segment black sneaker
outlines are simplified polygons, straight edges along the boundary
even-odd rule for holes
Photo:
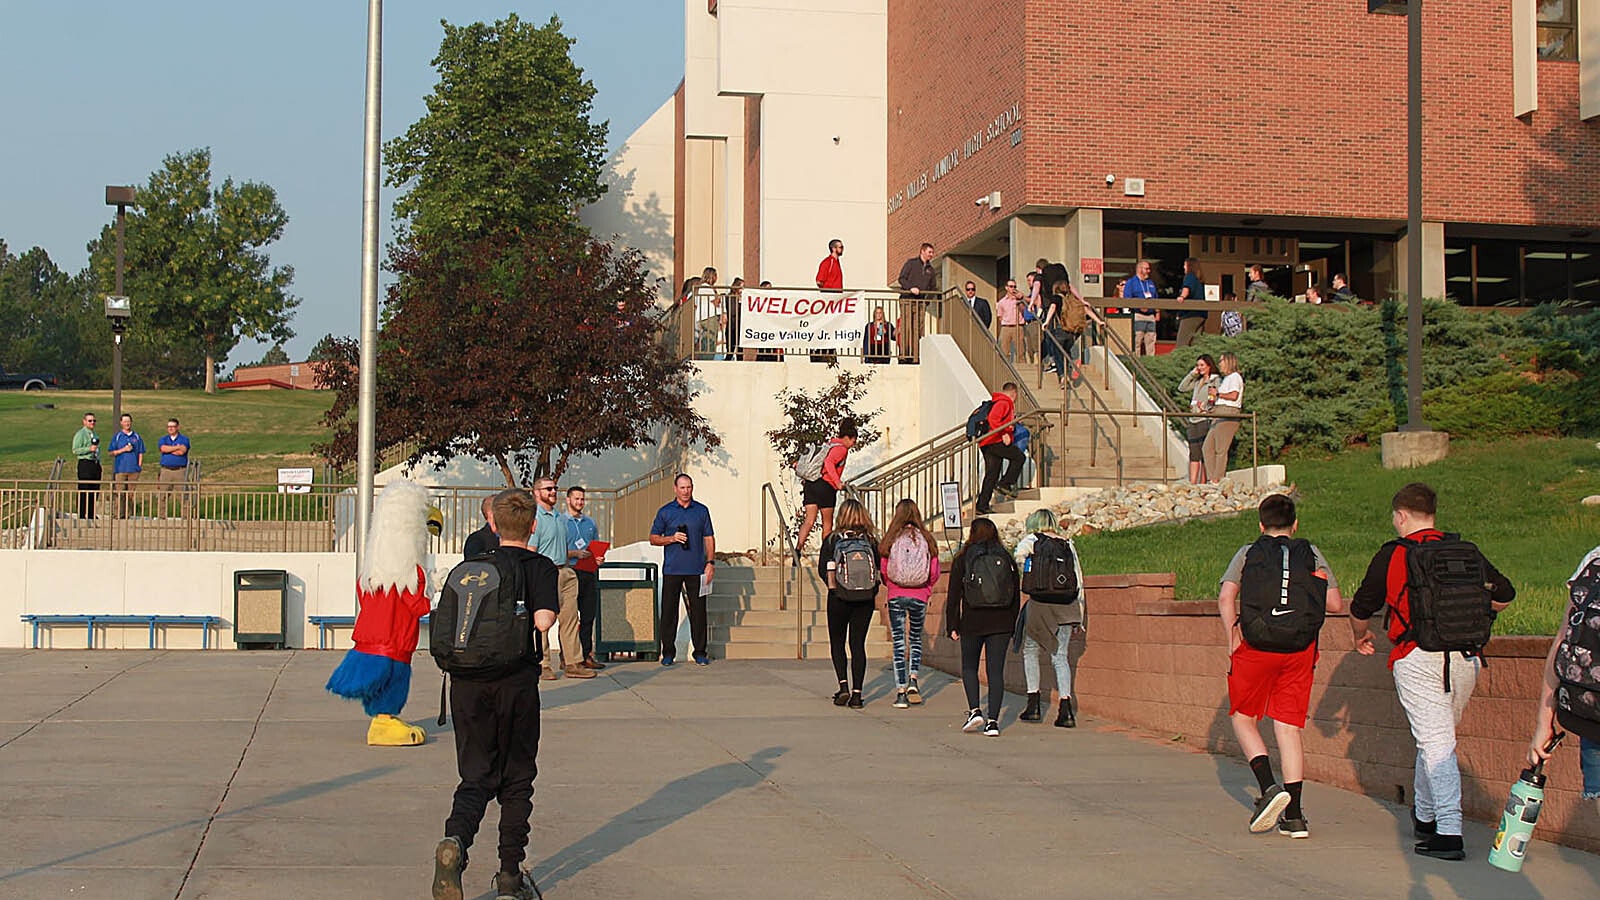
[[[898,709],[905,709],[909,708],[908,692],[903,689],[897,691],[892,706]]]
[[[982,732],[984,736],[991,737],[996,737],[1000,736],[1000,730],[998,720],[991,719],[986,721]]]
[[[1435,834],[1415,844],[1413,849],[1416,854],[1443,860],[1458,861],[1465,859],[1464,845],[1462,837],[1458,835]]]
[[[1258,834],[1269,831],[1292,799],[1280,784],[1273,784],[1254,802],[1254,810],[1249,823],[1249,831]]]
[[[1280,816],[1277,825],[1278,833],[1287,837],[1298,839],[1305,839],[1309,837],[1308,821],[1303,817],[1291,818],[1284,816]]]
[[[841,707],[845,706],[849,699],[850,693],[846,685],[842,681],[839,688],[832,697],[833,705]]]
[[[542,900],[542,895],[529,873],[520,871],[516,872],[501,871],[495,877],[495,900]]]
[[[461,874],[465,861],[465,852],[460,841],[454,837],[446,837],[435,847],[435,864],[431,895],[434,900],[463,900],[463,890],[461,880]]]
[[[864,706],[864,701],[860,691],[851,691],[846,704],[848,708],[855,709],[862,709]]]
[[[912,705],[918,705],[922,704],[923,700],[918,684],[918,680],[916,676],[912,676],[906,689],[907,701]]]
[[[963,732],[969,733],[973,733],[982,729],[986,723],[982,712],[977,709],[972,709],[969,714],[962,728]]]
[[[1419,840],[1425,840],[1431,837],[1437,833],[1437,825],[1436,821],[1427,821],[1419,819],[1416,814],[1414,807],[1411,812],[1414,837]]]

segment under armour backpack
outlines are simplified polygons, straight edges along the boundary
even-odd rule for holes
[[[874,600],[880,581],[878,562],[873,543],[868,536],[859,532],[839,532],[835,539],[832,558],[834,565],[834,589],[842,600],[856,602]]]
[[[522,565],[498,548],[466,560],[454,567],[446,578],[439,601],[430,618],[430,651],[442,671],[465,678],[491,678],[510,672],[520,664],[537,662],[538,650],[526,601]]]
[[[1069,603],[1077,599],[1079,585],[1074,548],[1070,540],[1045,534],[1037,533],[1027,566],[1022,575],[1021,589],[1033,599],[1043,602]]]
[[[966,436],[969,441],[980,437],[991,430],[987,420],[994,406],[994,399],[988,399],[979,404],[968,417],[966,425]]]
[[[1406,549],[1408,616],[1401,616],[1406,638],[1416,642],[1422,650],[1437,652],[1462,652],[1477,655],[1488,642],[1495,616],[1492,606],[1493,599],[1487,573],[1488,564],[1477,547],[1454,534],[1447,534],[1438,540],[1420,542],[1401,537],[1396,543]]]
[[[1571,603],[1566,636],[1557,649],[1554,661],[1554,671],[1559,681],[1555,701],[1559,710],[1590,722],[1600,723],[1600,557],[1591,560],[1570,584]]]
[[[904,528],[891,545],[886,564],[888,579],[895,585],[908,588],[921,587],[928,583],[931,567],[931,556],[927,540],[923,534],[912,528]]]
[[[1239,588],[1239,623],[1244,641],[1255,649],[1271,652],[1288,653],[1301,651],[1316,642],[1326,615],[1327,579],[1317,574],[1316,556],[1309,541],[1283,536],[1263,535],[1248,547],[1240,575]]]
[[[988,541],[969,548],[964,561],[964,604],[970,608],[1005,608],[1012,604],[1016,593],[1015,568],[1013,561],[998,542]]]

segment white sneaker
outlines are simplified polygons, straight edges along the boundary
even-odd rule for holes
[[[970,711],[965,723],[962,728],[963,732],[968,733],[973,733],[978,731],[984,727],[985,723],[985,718],[979,710],[975,709]]]

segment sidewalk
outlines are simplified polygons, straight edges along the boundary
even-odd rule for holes
[[[1014,722],[1022,699],[1009,696],[1000,739],[962,734],[962,688],[944,674],[928,673],[922,708],[892,709],[889,675],[874,665],[863,712],[831,706],[832,672],[825,662],[717,662],[709,668],[614,665],[592,681],[548,683],[530,862],[546,897],[761,898],[1277,897],[1554,898],[1593,896],[1600,887],[1600,857],[1539,842],[1520,876],[1485,864],[1487,827],[1468,823],[1468,862],[1448,863],[1412,856],[1405,810],[1314,784],[1305,789],[1310,841],[1246,833],[1251,777],[1245,767],[1084,718],[1074,731]],[[328,696],[320,686],[340,657],[330,652],[62,651],[0,651],[0,822],[0,898],[423,898],[454,779],[452,736],[435,725],[439,681],[427,656],[419,656],[409,718],[431,731],[423,748],[367,749],[360,706]],[[496,814],[493,806],[466,877],[470,896],[489,896]]]

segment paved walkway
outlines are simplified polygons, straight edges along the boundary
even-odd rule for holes
[[[890,708],[886,673],[874,670],[864,712],[835,708],[825,700],[833,678],[823,662],[718,663],[709,668],[619,665],[590,682],[556,682],[548,692],[531,857],[546,897],[753,898],[1285,897],[1572,898],[1600,891],[1600,858],[1546,844],[1536,844],[1523,875],[1504,874],[1483,863],[1488,829],[1469,824],[1469,861],[1446,863],[1411,856],[1403,810],[1316,784],[1305,791],[1312,840],[1246,834],[1246,768],[1087,719],[1074,731],[1014,722],[1021,700],[1010,697],[1001,738],[962,734],[960,685],[937,673],[926,679],[929,703],[907,712]],[[368,749],[360,710],[320,689],[338,655],[316,652],[0,651],[0,898],[426,898],[431,855],[453,788],[453,749],[448,732],[412,749]],[[438,683],[424,657],[409,714],[433,729]],[[488,893],[492,836],[467,874],[470,887]]]

